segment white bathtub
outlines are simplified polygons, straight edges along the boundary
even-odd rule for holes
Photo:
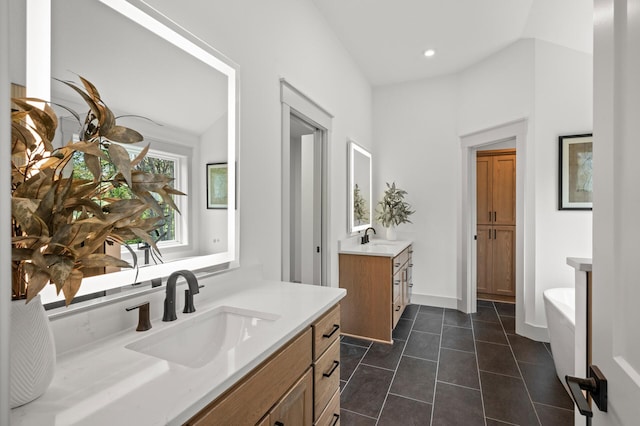
[[[557,375],[569,393],[565,380],[565,375],[575,376],[575,288],[553,288],[543,292],[546,317],[547,321],[551,347]]]

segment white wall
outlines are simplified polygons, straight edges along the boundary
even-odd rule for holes
[[[572,134],[591,133],[593,128],[593,56],[543,41],[535,41],[535,146],[535,218],[536,223],[535,272],[535,317],[529,319],[536,324],[546,325],[542,295],[544,289],[556,287],[574,287],[574,270],[566,265],[566,256],[592,258],[592,211],[558,211],[559,147],[558,136]]]
[[[385,181],[394,180],[409,192],[408,199],[417,210],[413,223],[400,228],[402,236],[415,240],[414,263],[414,295],[441,302],[443,307],[450,304],[449,298],[461,298],[457,284],[457,236],[460,211],[460,136],[524,118],[528,120],[527,142],[525,168],[525,201],[530,207],[525,213],[532,221],[533,241],[525,241],[525,321],[534,328],[546,326],[541,295],[545,288],[573,285],[573,272],[565,263],[567,256],[591,257],[591,212],[557,211],[558,135],[591,132],[592,120],[591,55],[560,47],[547,42],[529,39],[519,41],[455,76],[374,88],[374,172],[376,176],[374,198],[379,197]]]
[[[218,49],[240,66],[240,146],[241,263],[247,265],[259,263],[263,265],[265,278],[273,279],[281,277],[281,129],[279,79],[284,78],[334,115],[329,154],[331,209],[329,229],[331,272],[329,283],[337,287],[337,240],[346,235],[346,143],[347,137],[353,137],[366,147],[371,147],[371,87],[319,13],[311,1],[281,0],[262,2],[243,0],[222,0],[214,2],[201,2],[197,10],[169,0],[158,0],[150,2]]]
[[[409,192],[406,198],[416,212],[409,218],[413,223],[398,226],[398,238],[414,241],[413,262],[416,266],[413,271],[413,303],[444,304],[453,308],[456,297],[456,247],[458,224],[455,214],[459,196],[459,166],[455,116],[456,81],[454,76],[431,80],[376,88],[374,92],[373,112],[374,124],[373,177],[373,195],[374,207],[381,198],[387,182],[395,181],[396,185]],[[384,236],[384,228],[375,223],[379,235]]]
[[[218,253],[226,251],[228,247],[227,221],[228,209],[233,210],[236,206],[230,206],[226,209],[207,209],[207,200],[205,196],[207,189],[207,182],[206,163],[223,163],[227,161],[227,152],[228,118],[225,113],[200,137],[199,146],[199,156],[196,160],[196,169],[192,171],[194,182],[194,192],[189,196],[198,201],[194,203],[196,209],[195,216],[199,224],[194,236],[194,243],[198,245],[199,254]]]

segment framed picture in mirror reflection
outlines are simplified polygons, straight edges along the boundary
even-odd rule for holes
[[[207,209],[226,209],[228,206],[228,167],[227,163],[210,163],[206,165],[207,180]]]

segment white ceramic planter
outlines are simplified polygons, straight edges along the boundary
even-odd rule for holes
[[[10,407],[13,408],[28,403],[43,394],[50,384],[54,376],[56,357],[54,340],[48,317],[41,302],[39,294],[27,304],[23,300],[11,301],[10,360]]]
[[[386,239],[390,241],[395,241],[397,238],[396,230],[395,226],[391,226],[387,228],[386,229]]]

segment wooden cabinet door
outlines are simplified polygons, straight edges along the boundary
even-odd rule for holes
[[[270,425],[297,425],[304,426],[313,424],[313,378],[312,369],[309,369],[303,376],[287,393],[270,412],[269,417],[269,421]]]
[[[410,304],[410,295],[411,275],[411,271],[412,267],[409,260],[406,267],[403,272],[404,279],[403,280],[402,296],[403,298],[402,302],[404,307]]]
[[[477,292],[490,293],[492,288],[492,261],[493,255],[492,251],[493,229],[490,225],[477,225]]]
[[[492,179],[491,192],[492,190],[493,221],[494,225],[515,225],[516,215],[516,158],[514,153],[507,155],[502,155],[491,157],[493,161],[492,166]]]
[[[492,245],[492,290],[490,293],[507,296],[515,296],[515,226],[493,226]]]
[[[477,193],[476,199],[477,203],[477,224],[490,224],[492,221],[492,214],[493,210],[492,201],[492,174],[491,169],[492,157],[488,156],[477,156],[476,171]]]

